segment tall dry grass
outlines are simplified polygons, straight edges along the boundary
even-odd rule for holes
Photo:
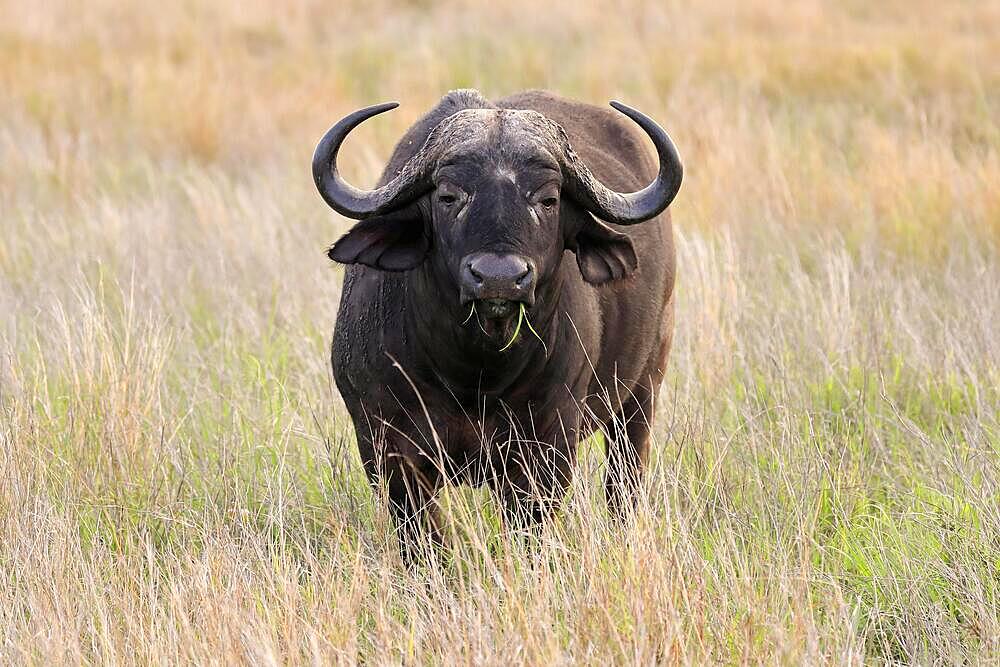
[[[1000,8],[995,3],[754,1],[566,3],[383,2],[328,3],[0,3],[0,488],[0,661],[7,663],[707,663],[989,663],[1000,659],[999,445],[1000,441]],[[438,564],[409,571],[400,566],[387,521],[361,477],[348,420],[331,382],[327,359],[341,276],[321,252],[349,223],[328,212],[314,193],[307,167],[315,141],[333,120],[357,106],[397,98],[403,107],[356,132],[343,153],[352,180],[371,183],[402,130],[447,90],[467,85],[495,95],[538,86],[597,103],[618,96],[669,127],[685,157],[688,178],[673,208],[679,239],[678,332],[656,423],[654,461],[636,524],[623,531],[607,524],[600,495],[601,448],[588,442],[565,510],[532,544],[502,540],[489,498],[453,489],[446,499],[452,543]]]

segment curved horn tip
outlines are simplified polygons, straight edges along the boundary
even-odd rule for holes
[[[394,109],[400,106],[400,103],[397,101],[390,101],[371,106],[369,109],[373,111],[377,109],[379,114],[380,113]]]
[[[672,140],[667,132],[652,119],[641,112],[617,100],[613,100],[609,102],[612,107],[630,118],[642,127],[649,133],[651,131],[646,127],[649,125],[664,136],[672,149],[674,154],[674,159],[678,172],[678,180],[683,170],[683,166]]]
[[[373,213],[381,206],[391,202],[413,184],[405,180],[400,181],[398,177],[388,184],[371,191],[360,190],[347,183],[340,175],[337,168],[337,157],[342,143],[352,130],[365,121],[380,114],[398,107],[399,103],[395,101],[390,101],[357,110],[342,118],[325,133],[314,151],[312,167],[314,182],[321,195],[328,205],[342,215],[356,219],[361,219]]]
[[[612,108],[625,115],[634,121],[641,124],[640,118],[644,118],[650,120],[641,112],[636,109],[625,104],[617,100],[611,100],[609,103]]]

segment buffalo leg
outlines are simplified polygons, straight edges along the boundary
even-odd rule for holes
[[[386,502],[397,533],[401,557],[408,566],[419,558],[425,536],[433,546],[440,546],[442,536],[435,507],[435,495],[441,481],[441,476],[434,466],[420,465],[420,461],[399,453],[390,437],[386,442],[377,455],[365,457],[365,451],[372,452],[371,448],[362,447],[362,455],[368,477],[375,490],[384,490]]]
[[[424,545],[423,538],[428,538],[431,545],[438,547],[442,545],[441,532],[434,503],[436,480],[429,480],[424,476],[412,470],[404,463],[392,472],[388,480],[387,488],[389,509],[396,527],[401,555],[405,563],[412,564],[418,557]]]
[[[498,482],[498,491],[506,520],[511,527],[524,528],[539,524],[558,507],[571,480],[576,448],[576,428],[564,432],[560,427],[550,436],[543,436],[537,440],[512,442]]]
[[[653,392],[648,387],[636,386],[631,394],[623,403],[621,409],[604,428],[607,447],[607,468],[605,480],[605,492],[610,514],[615,518],[622,519],[631,515],[635,507],[644,469],[648,462],[650,445],[649,440],[654,400]]]

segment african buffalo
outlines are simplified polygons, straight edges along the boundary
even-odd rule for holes
[[[652,119],[622,104],[610,103],[620,114],[534,90],[491,102],[473,89],[450,92],[403,136],[374,191],[360,191],[338,174],[337,153],[347,134],[363,121],[398,106],[391,102],[355,111],[333,126],[318,144],[313,161],[314,181],[327,204],[341,215],[360,220],[328,250],[329,257],[347,266],[332,347],[332,370],[355,427],[360,454],[371,482],[385,485],[391,511],[401,531],[404,556],[415,534],[437,530],[431,508],[435,491],[446,481],[489,486],[501,500],[506,515],[520,526],[537,522],[559,502],[570,478],[578,441],[599,428],[606,434],[608,465],[606,493],[611,512],[627,514],[648,455],[650,421],[672,340],[675,255],[668,207],[681,186],[682,166],[672,140]],[[650,154],[636,125],[651,139],[657,155]]]

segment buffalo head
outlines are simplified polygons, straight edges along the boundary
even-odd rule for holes
[[[536,111],[496,108],[459,110],[436,125],[421,148],[383,185],[372,191],[358,190],[338,174],[336,154],[348,133],[366,119],[397,107],[393,102],[358,110],[334,125],[320,141],[313,160],[314,181],[326,202],[341,215],[361,220],[329,250],[329,257],[344,264],[362,264],[385,271],[406,271],[425,263],[459,312],[469,312],[471,305],[486,321],[485,331],[502,330],[518,307],[532,307],[557,272],[565,249],[573,251],[585,282],[601,284],[626,277],[637,267],[636,255],[629,237],[601,221],[627,225],[644,222],[664,211],[679,190],[683,169],[669,135],[647,116],[618,102],[610,104],[638,124],[652,140],[659,157],[659,173],[649,185],[633,193],[618,193],[598,181],[574,151],[562,126]]]

